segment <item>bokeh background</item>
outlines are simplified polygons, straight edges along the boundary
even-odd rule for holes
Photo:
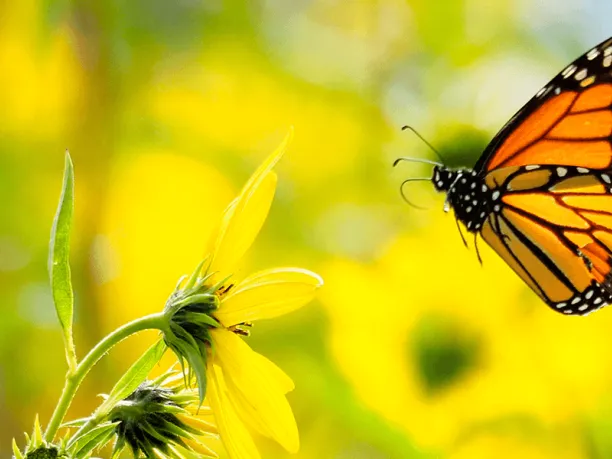
[[[318,271],[327,281],[318,300],[290,316],[256,325],[249,344],[282,366],[296,381],[297,389],[290,396],[301,433],[302,449],[296,458],[612,458],[612,308],[581,319],[553,313],[481,242],[484,267],[479,266],[474,249],[465,250],[452,217],[442,212],[442,200],[428,185],[407,188],[410,198],[429,209],[423,212],[405,205],[397,190],[403,178],[429,175],[429,166],[402,164],[393,170],[391,160],[403,155],[431,159],[432,153],[414,136],[399,129],[409,123],[435,144],[451,165],[472,165],[494,132],[534,93],[572,59],[611,34],[612,5],[606,0],[440,0],[298,0],[186,0],[78,1],[26,0],[0,3],[0,457],[9,457],[10,440],[31,429],[35,412],[46,423],[61,390],[65,368],[61,336],[54,314],[46,271],[47,241],[61,183],[64,148],[72,150],[77,180],[72,262],[76,297],[76,342],[81,356],[102,336],[126,321],[160,309],[179,276],[192,270],[203,254],[207,238],[221,211],[256,167],[294,125],[296,137],[279,167],[279,189],[268,221],[241,271],[292,264]],[[155,336],[145,334],[121,345],[97,366],[75,401],[70,417],[84,416]],[[264,458],[289,458],[278,446],[260,440]]]

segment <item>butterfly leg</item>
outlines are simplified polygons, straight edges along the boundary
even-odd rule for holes
[[[460,235],[464,245],[465,245],[466,248],[470,248],[469,247],[465,238],[462,232],[458,217],[457,219],[456,217],[456,224]]]
[[[481,266],[483,265],[483,262],[480,254],[479,251],[477,243],[478,239],[478,233],[475,233],[474,241],[474,245],[476,250],[477,258]]]

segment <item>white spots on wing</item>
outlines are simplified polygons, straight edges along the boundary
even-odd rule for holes
[[[469,205],[466,209],[466,212],[469,213],[471,212],[473,208],[470,206]]]
[[[602,62],[604,67],[610,67],[610,66],[612,63],[612,55],[605,56]]]
[[[483,184],[481,188],[482,190],[482,192],[487,192],[488,190],[488,188],[486,184]]]
[[[575,169],[580,173],[585,174],[589,173],[589,169],[588,168],[578,167]]]
[[[562,78],[567,78],[571,76],[577,69],[577,67],[573,64],[571,64],[562,71],[561,74],[564,77]]]
[[[612,55],[612,46],[608,46],[603,52],[603,53],[605,57],[610,56]]]
[[[579,312],[580,311],[584,311],[589,308],[589,305],[588,304],[584,304],[578,307]]]
[[[556,87],[554,90],[555,95],[559,95],[561,92],[561,91],[560,87]]]
[[[549,87],[542,87],[535,95],[535,97],[540,97],[544,95],[549,89]]]
[[[494,207],[494,211],[497,212],[499,212],[501,210],[501,206],[499,205],[495,205]]]
[[[593,296],[594,292],[593,290],[590,290],[585,294],[585,298],[588,300],[589,299]]]
[[[603,301],[601,297],[598,297],[593,300],[593,304],[597,305],[598,304],[602,302]]]
[[[477,200],[473,200],[472,202],[473,206],[477,206],[478,205],[478,201]]]
[[[494,201],[498,199],[499,199],[500,195],[500,192],[497,190],[492,193],[492,200],[494,200]]]
[[[528,171],[539,169],[538,168],[541,166],[537,165],[528,165],[523,168]]]
[[[597,57],[598,55],[599,57],[600,52],[598,48],[595,48],[591,50],[586,54],[586,58],[590,61],[591,61]]]
[[[439,180],[440,182],[440,175],[439,171],[436,170],[434,177],[434,180],[438,182]]]
[[[561,302],[556,304],[556,308],[560,309],[566,306],[568,304],[564,302]]]
[[[481,212],[480,217],[480,218],[484,218],[486,214],[486,212]]]
[[[580,81],[584,79],[587,76],[588,72],[586,68],[583,68],[575,74],[574,78],[578,81]]]
[[[443,181],[439,180],[437,183],[438,187],[442,188],[444,184]]]
[[[609,184],[611,183],[611,179],[609,175],[604,173],[605,174],[601,174],[601,177],[603,181]]]
[[[464,178],[462,178],[461,181],[462,184],[464,184],[468,181]]]
[[[572,299],[571,304],[573,305],[577,304],[581,302],[581,298],[580,297],[576,297]]]
[[[472,189],[476,188],[476,182],[472,182],[470,186],[471,190]]]
[[[567,174],[568,170],[566,168],[562,167],[557,167],[556,172],[559,177],[563,177]]]

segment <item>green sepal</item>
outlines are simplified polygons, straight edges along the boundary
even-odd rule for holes
[[[48,269],[54,302],[58,318],[63,331],[65,350],[69,368],[74,369],[77,364],[72,332],[74,300],[71,279],[71,274],[69,262],[70,234],[74,211],[74,178],[73,165],[69,153],[66,151],[63,184],[59,202],[51,230]]]
[[[66,422],[61,424],[60,428],[69,428],[80,427],[90,420],[89,416],[88,418],[81,418]]]
[[[201,294],[196,294],[188,296],[181,300],[177,301],[173,303],[173,307],[180,307],[193,304],[202,303],[210,303],[212,306],[214,303],[216,309],[218,302],[218,298],[216,295],[209,293],[205,293]]]
[[[34,422],[34,426],[32,436],[30,437],[30,441],[28,447],[28,451],[33,450],[37,448],[43,444],[43,435],[38,413],[36,414]]]
[[[192,311],[187,311],[181,314],[181,321],[189,323],[198,323],[208,325],[214,328],[220,328],[221,324],[208,314]]]
[[[181,290],[180,289],[180,287],[187,278],[187,275],[182,275],[177,282],[176,286],[175,287],[175,291]]]
[[[163,424],[157,425],[154,427],[148,422],[144,422],[138,427],[144,432],[145,432],[153,438],[157,439],[161,444],[167,443],[169,437],[165,436],[166,432],[166,427],[167,422]],[[164,409],[165,412],[165,406]]]
[[[171,328],[175,339],[168,343],[168,338],[166,338],[166,343],[175,353],[180,360],[183,359],[189,364],[189,373],[186,377],[186,382],[191,381],[193,373],[195,375],[198,387],[200,405],[202,404],[205,396],[207,384],[206,367],[206,350],[202,348],[190,334],[177,324],[171,323]]]
[[[224,278],[211,287],[210,287],[209,291],[216,292],[222,287],[226,285],[227,281],[233,276],[229,275]]]
[[[24,457],[20,450],[19,449],[16,441],[13,437],[12,442],[12,447],[14,458],[15,459],[24,459]]]
[[[104,402],[97,410],[96,415],[105,414],[112,409],[115,404],[124,399],[136,390],[140,384],[144,381],[153,368],[161,359],[167,348],[163,339],[159,339],[156,343],[149,348],[126,372],[115,385]]]
[[[25,459],[57,459],[62,457],[59,450],[56,446],[44,446],[44,445],[32,450],[27,452]]]
[[[123,450],[126,442],[124,437],[119,435],[112,450],[110,459],[117,459]]]
[[[203,266],[206,260],[202,260],[192,274],[189,279],[186,283],[182,290],[187,291],[191,290],[196,284],[197,281],[199,277]]]
[[[68,451],[74,459],[82,459],[87,458],[90,453],[95,449],[103,446],[111,440],[115,432],[115,428],[120,423],[116,422],[117,423],[107,423],[99,425],[85,433],[80,437],[71,440],[71,445]]]

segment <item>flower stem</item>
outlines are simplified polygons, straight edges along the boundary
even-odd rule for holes
[[[86,355],[73,372],[69,370],[63,390],[57,405],[45,433],[44,437],[47,442],[51,442],[55,436],[80,385],[88,373],[93,367],[113,346],[134,333],[148,329],[155,329],[164,330],[166,325],[163,312],[145,316],[128,323],[118,328],[104,338]]]

